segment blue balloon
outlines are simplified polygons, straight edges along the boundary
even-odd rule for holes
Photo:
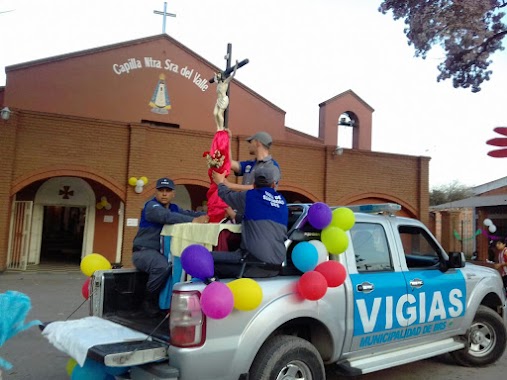
[[[105,372],[110,375],[114,376],[118,376],[126,374],[130,369],[130,367],[115,367],[105,366]]]
[[[294,248],[292,252],[292,261],[297,269],[303,272],[307,272],[313,270],[317,266],[318,262],[318,251],[316,247],[312,244],[308,242],[299,242]]]
[[[202,280],[206,280],[214,276],[214,260],[209,250],[203,246],[195,244],[193,244],[184,249],[181,255],[181,264],[186,273]]]
[[[71,374],[71,380],[106,380],[108,375],[105,370],[106,366],[90,359],[87,359],[82,367],[78,365],[75,366]]]

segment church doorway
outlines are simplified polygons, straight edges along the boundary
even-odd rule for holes
[[[66,263],[79,265],[82,258],[86,253],[92,252],[94,238],[96,199],[95,193],[89,184],[81,178],[75,177],[53,177],[44,182],[37,191],[34,200],[33,214],[31,227],[28,264],[55,263]]]
[[[79,263],[81,259],[81,254],[83,245],[84,229],[86,217],[86,207],[50,206],[43,206],[43,217],[42,236],[40,258],[40,263],[44,264],[56,262],[62,262]]]

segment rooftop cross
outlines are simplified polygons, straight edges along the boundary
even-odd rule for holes
[[[176,17],[176,14],[170,13],[167,12],[167,2],[164,2],[164,8],[163,12],[155,10],[153,11],[155,14],[162,15],[163,17],[163,22],[162,33],[166,34],[166,17],[168,16],[172,17]]]

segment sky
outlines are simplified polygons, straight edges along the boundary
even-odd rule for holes
[[[238,71],[235,78],[286,112],[285,126],[318,137],[318,104],[350,89],[374,109],[373,118],[372,151],[430,157],[430,188],[444,186],[455,181],[466,186],[477,186],[507,176],[507,158],[491,158],[486,153],[494,148],[485,143],[492,137],[501,137],[492,130],[498,126],[507,126],[507,108],[505,104],[505,90],[507,82],[507,52],[500,52],[493,56],[491,81],[483,83],[482,91],[474,94],[468,89],[454,89],[450,80],[437,83],[437,66],[444,54],[436,47],[425,60],[416,57],[403,32],[404,24],[378,12],[379,0],[167,0],[167,11],[177,15],[166,19],[166,33],[218,67],[225,67],[224,57],[228,43],[232,43],[232,61],[249,58],[249,63]],[[0,86],[5,85],[5,67],[11,65],[155,35],[162,33],[163,17],[152,12],[164,10],[164,0],[0,0],[0,12],[13,11],[0,14]]]

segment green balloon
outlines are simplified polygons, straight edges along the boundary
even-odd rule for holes
[[[74,358],[70,358],[67,363],[66,366],[66,371],[69,377],[72,373],[74,369],[77,364],[77,362]]]
[[[330,225],[322,230],[321,235],[321,240],[330,254],[338,254],[343,253],[347,249],[349,242],[348,237],[345,231],[338,227]]]
[[[350,208],[340,207],[333,210],[332,215],[332,219],[330,223],[331,226],[334,226],[346,231],[352,228],[355,223],[355,216],[353,212]]]

